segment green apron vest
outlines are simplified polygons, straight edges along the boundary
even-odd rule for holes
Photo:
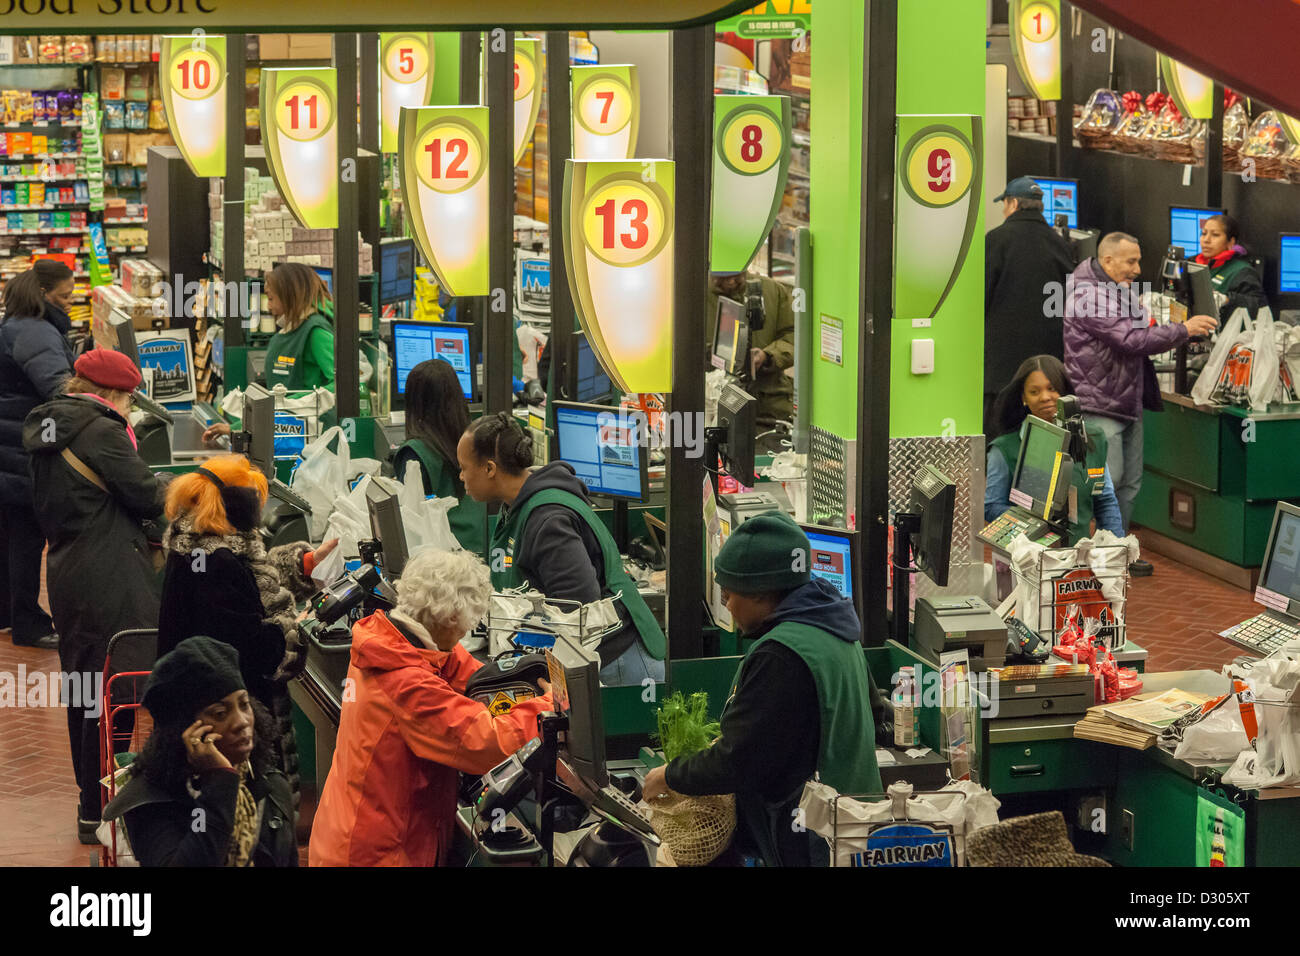
[[[447,512],[451,530],[462,548],[481,557],[486,556],[486,506],[467,495],[458,498],[459,503]],[[454,478],[441,457],[421,439],[413,438],[407,440],[399,450],[408,449],[416,455],[428,477],[430,489],[435,497],[458,497]],[[398,474],[399,481],[404,477]]]
[[[556,504],[565,506],[581,517],[592,531],[600,545],[603,557],[606,589],[619,595],[647,652],[657,660],[664,660],[667,648],[665,636],[623,565],[621,557],[612,536],[587,503],[575,494],[555,488],[541,490],[530,496],[521,510],[511,512],[499,522],[492,538],[489,564],[493,587],[499,591],[519,587],[527,582],[514,564],[514,548],[534,508],[541,505]]]
[[[308,389],[304,366],[307,359],[307,344],[312,331],[319,328],[333,331],[327,320],[318,313],[314,313],[291,332],[277,331],[268,344],[265,362],[265,375],[268,389],[273,389],[276,384],[284,384],[289,391],[300,391]]]
[[[814,626],[795,622],[782,622],[748,648],[747,657],[766,641],[778,642],[798,654],[812,674],[819,698],[820,736],[817,770],[820,780],[843,794],[876,794],[884,792],[876,757],[875,727],[870,704],[871,684],[862,645],[842,640]],[[774,831],[790,827],[789,802],[771,806],[758,792],[736,793],[738,821],[744,825],[769,866],[781,863]],[[791,795],[797,805],[798,794]],[[737,671],[736,684],[743,665]]]
[[[1217,270],[1211,270],[1211,283],[1214,290],[1221,293],[1225,293],[1225,289],[1242,271],[1254,268],[1246,258],[1240,256],[1230,260]]]
[[[1085,427],[1089,443],[1089,450],[1084,463],[1074,462],[1073,485],[1077,502],[1076,519],[1070,526],[1071,544],[1090,534],[1090,524],[1093,518],[1093,496],[1102,494],[1108,448],[1106,436],[1098,427],[1090,424]],[[1021,431],[1017,430],[998,437],[990,444],[1001,452],[1013,474],[1019,455],[1021,443]]]

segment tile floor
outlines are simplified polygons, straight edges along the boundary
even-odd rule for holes
[[[74,819],[77,794],[69,758],[64,713],[57,708],[0,710],[0,866],[50,865],[87,866],[93,852],[76,841]],[[1148,554],[1156,570],[1153,577],[1133,579],[1130,592],[1129,625],[1131,638],[1149,650],[1148,671],[1220,667],[1238,654],[1231,645],[1216,636],[1216,632],[1257,612],[1250,594],[1159,555]],[[8,632],[0,632],[0,673],[15,674],[21,663],[29,672],[58,670],[57,652],[12,646]],[[304,797],[303,818],[310,819],[311,799]]]

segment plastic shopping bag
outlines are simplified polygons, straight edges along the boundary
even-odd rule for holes
[[[311,542],[318,542],[322,540],[336,498],[347,491],[345,475],[350,463],[350,452],[341,427],[333,426],[304,448],[301,463],[295,468],[289,487],[311,505],[312,511],[308,519],[309,534]]]
[[[1258,732],[1255,748],[1242,751],[1223,777],[1224,782],[1243,789],[1249,789],[1300,784],[1300,712],[1295,705],[1300,694],[1300,662],[1281,658],[1264,658],[1253,667],[1249,682],[1254,685],[1255,704]]]
[[[1234,311],[1216,337],[1214,345],[1207,361],[1191,391],[1191,396],[1198,404],[1210,404],[1214,393],[1227,366],[1229,355],[1237,345],[1247,330],[1249,323],[1246,309],[1240,308]]]
[[[1265,409],[1276,393],[1280,379],[1279,359],[1275,338],[1273,317],[1270,308],[1264,305],[1258,310],[1255,321],[1254,354],[1248,390],[1250,407],[1257,411]]]

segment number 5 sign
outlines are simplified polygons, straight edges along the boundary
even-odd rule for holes
[[[434,106],[402,110],[399,127],[399,173],[406,192],[412,233],[445,290],[453,296],[484,295],[489,293],[488,266],[488,227],[489,187],[486,173],[488,153],[488,108],[483,106]]]
[[[965,264],[979,218],[982,177],[982,117],[975,116],[900,115],[898,121],[895,196],[895,280],[894,315],[898,318],[933,318],[953,288]]]
[[[1036,98],[1046,100],[1059,100],[1061,96],[1061,40],[1059,0],[1011,0],[1008,14],[1012,32],[1011,43],[1015,63],[1024,83]]]
[[[789,162],[791,114],[789,98],[781,96],[719,95],[715,97],[711,242],[710,269],[716,272],[743,272],[770,231],[782,203]]]
[[[380,33],[379,37],[380,51],[381,151],[392,153],[398,150],[398,125],[401,109],[425,106],[431,94],[434,75],[434,48],[433,35],[428,33]]]
[[[563,201],[566,270],[578,319],[605,370],[623,392],[671,391],[674,255],[672,238],[675,189],[675,163],[667,160],[605,161],[567,160]]]
[[[170,131],[192,172],[198,177],[217,177],[225,175],[226,151],[226,38],[222,36],[184,36],[162,36],[159,77],[162,98]]]
[[[338,228],[338,182],[339,174],[336,70],[332,68],[295,68],[291,69],[262,69],[260,82],[261,124],[268,163],[280,193],[299,222],[306,228]]]
[[[621,160],[634,157],[637,140],[639,117],[639,86],[636,65],[610,65],[572,67],[573,157],[582,160]]]

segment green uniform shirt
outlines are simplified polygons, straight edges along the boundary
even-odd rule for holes
[[[289,391],[299,391],[323,387],[332,390],[334,381],[334,334],[328,320],[315,311],[293,331],[277,331],[268,344],[265,362],[265,375],[268,389],[283,383]]]
[[[414,438],[406,441],[398,451],[394,461],[401,462],[404,450],[412,453],[421,464],[424,472],[427,492],[435,497],[457,497],[459,503],[448,512],[448,520],[453,534],[463,549],[484,558],[486,557],[486,506],[466,494],[458,494],[453,468],[448,467],[442,456],[420,439]],[[400,481],[404,476],[399,467],[397,476]]]

